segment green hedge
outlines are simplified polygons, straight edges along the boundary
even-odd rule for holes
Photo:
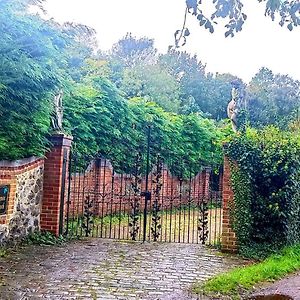
[[[300,147],[299,136],[293,133],[283,132],[274,127],[269,127],[263,130],[246,129],[245,133],[234,137],[228,144],[227,153],[232,160],[232,167],[232,181],[235,198],[235,206],[232,214],[233,222],[242,254],[253,257],[263,257],[283,247],[300,241]]]

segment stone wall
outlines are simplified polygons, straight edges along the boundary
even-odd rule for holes
[[[31,158],[13,162],[1,161],[0,164],[0,186],[8,186],[9,190],[8,199],[6,207],[6,211],[0,214],[0,244],[12,241],[16,242],[28,234],[40,229],[40,217],[42,197],[43,185],[44,161],[43,159],[33,157]]]

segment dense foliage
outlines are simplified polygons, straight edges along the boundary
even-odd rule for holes
[[[5,1],[1,3],[0,30],[2,34],[0,50],[1,54],[0,65],[0,115],[1,119],[0,134],[0,159],[14,159],[26,156],[43,154],[47,143],[46,135],[49,131],[52,99],[60,88],[67,87],[67,83],[74,69],[74,60],[80,56],[75,50],[78,46],[76,39],[77,29],[69,25],[61,26],[51,21],[46,22],[37,16],[24,13],[24,8],[19,1]]]
[[[1,14],[0,21],[1,30],[5,33],[0,48],[2,55],[0,61],[1,74],[0,115],[5,122],[1,122],[0,131],[0,159],[15,159],[33,155],[43,155],[47,147],[47,135],[51,133],[50,121],[53,108],[52,99],[61,88],[64,92],[64,127],[67,132],[73,135],[76,152],[81,154],[106,156],[114,161],[117,165],[130,160],[139,151],[145,152],[147,141],[147,127],[151,129],[151,140],[150,145],[152,155],[160,154],[165,158],[172,156],[174,160],[187,159],[195,164],[219,164],[221,157],[220,141],[222,134],[213,120],[205,119],[198,109],[177,115],[181,108],[181,91],[180,84],[175,75],[165,65],[157,63],[158,57],[152,40],[146,38],[136,39],[129,34],[117,43],[109,54],[93,54],[93,32],[84,26],[73,24],[60,25],[52,20],[47,21],[36,15],[28,14],[21,3],[13,1],[2,3],[5,14]],[[194,57],[194,63],[199,64]]]
[[[206,119],[197,114],[180,115],[167,112],[153,102],[149,102],[141,98],[136,98],[126,101],[119,95],[115,87],[107,79],[95,78],[80,86],[65,99],[65,110],[66,116],[65,127],[74,138],[74,147],[76,152],[90,156],[97,155],[111,159],[116,166],[126,168],[133,161],[138,151],[146,155],[148,128],[150,127],[150,140],[151,156],[161,155],[166,160],[172,159],[175,163],[185,158],[199,167],[201,165],[218,165],[221,161],[221,142],[224,130],[218,129],[212,120]]]
[[[291,78],[286,75],[275,74],[270,70],[266,68],[262,68],[254,77],[247,88],[248,98],[249,120],[252,126],[261,127],[272,124],[276,125],[286,130],[290,121],[295,119],[299,119],[298,111],[300,106],[300,82]]]
[[[227,152],[232,160],[232,178],[236,201],[232,217],[242,253],[254,256],[252,251],[264,254],[288,244],[300,241],[300,207],[298,203],[300,187],[300,150],[299,135],[286,130],[299,130],[300,82],[285,75],[275,74],[267,68],[262,68],[247,85],[231,74],[211,74],[206,71],[206,67],[197,56],[171,49],[165,54],[159,54],[154,46],[154,41],[146,37],[138,38],[129,33],[114,45],[110,51],[105,53],[97,50],[94,31],[86,26],[75,24],[59,24],[52,20],[46,20],[37,15],[29,14],[26,8],[28,4],[42,5],[43,0],[2,0],[0,4],[1,11],[0,20],[1,41],[0,46],[0,160],[5,159],[13,160],[34,155],[44,155],[49,145],[47,137],[51,132],[50,120],[53,113],[53,97],[63,89],[64,130],[74,137],[74,150],[80,157],[87,156],[91,158],[97,156],[109,158],[117,169],[130,172],[138,153],[146,154],[149,141],[151,158],[161,156],[172,170],[182,177],[204,165],[219,166],[222,161],[221,144],[225,137],[232,134],[228,125],[226,107],[231,98],[232,81],[239,82],[245,92],[242,96],[245,109],[242,116],[246,124],[258,129],[246,128],[242,134],[234,136],[229,142]],[[201,25],[213,31],[212,23],[198,10],[200,1],[187,1],[188,10],[198,17]],[[228,35],[240,30],[245,17],[242,13],[235,20],[236,9],[233,13],[233,23],[228,28]],[[230,16],[231,8],[222,6],[220,1],[214,1],[218,10],[214,18]],[[185,27],[183,37],[190,34]],[[296,24],[294,19],[287,22]],[[275,126],[263,129],[267,125]],[[240,11],[240,4],[235,8]]]
[[[52,99],[62,88],[64,92],[64,126],[66,131],[74,136],[74,145],[76,152],[93,156],[98,155],[109,157],[119,164],[126,159],[130,159],[137,149],[145,150],[147,131],[147,127],[151,129],[151,150],[154,155],[159,153],[165,157],[172,156],[174,160],[188,159],[195,164],[218,164],[221,159],[220,143],[223,137],[223,129],[219,126],[226,117],[226,106],[231,97],[231,82],[239,79],[229,74],[211,74],[206,72],[206,67],[197,56],[171,49],[165,54],[158,54],[153,40],[146,37],[138,38],[129,33],[114,45],[110,52],[96,52],[95,36],[93,30],[85,26],[76,24],[59,24],[52,20],[46,20],[37,15],[28,14],[25,6],[31,3],[42,5],[42,0],[31,0],[25,1],[13,0],[1,2],[0,28],[2,33],[2,42],[0,46],[0,115],[2,121],[0,127],[0,159],[15,159],[35,155],[43,155],[48,147],[47,137],[51,132],[50,120],[53,109]],[[299,83],[286,76],[274,75],[270,70],[262,69],[254,78],[247,88],[247,102],[251,125],[258,127],[272,123],[287,126],[291,119],[295,119],[299,101]],[[273,107],[271,113],[261,113],[269,107]],[[276,118],[271,118],[275,111]]]
[[[270,127],[262,130],[246,129],[245,133],[232,139],[227,148],[227,153],[232,160],[232,180],[235,199],[233,214],[234,228],[236,232],[241,252],[246,255],[267,255],[270,251],[280,248],[285,245],[292,244],[300,241],[299,227],[300,221],[300,151],[299,134],[284,132],[274,127]]]

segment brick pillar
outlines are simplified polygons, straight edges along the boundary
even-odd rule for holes
[[[231,176],[229,159],[225,155],[224,159],[223,178],[223,184],[222,182],[223,187],[222,191],[223,203],[223,208],[222,231],[222,251],[227,252],[237,252],[237,244],[235,232],[233,231],[231,221],[230,214],[230,210],[234,204],[234,194],[232,189],[230,176]]]
[[[55,134],[49,139],[53,146],[51,150],[46,155],[44,169],[44,178],[43,195],[41,217],[41,229],[49,231],[58,236],[58,235],[62,233],[62,221],[64,217],[64,212],[65,184],[68,172],[68,168],[69,154],[72,141],[72,137],[67,136],[63,134]]]

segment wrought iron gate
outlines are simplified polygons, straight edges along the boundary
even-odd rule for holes
[[[212,178],[210,169],[197,164],[190,167],[186,160],[180,160],[172,161],[159,155],[151,156],[149,139],[146,153],[137,152],[127,168],[115,167],[109,159],[99,157],[94,159],[86,158],[73,154],[70,161],[69,172],[66,185],[66,199],[64,216],[64,229],[66,234],[74,236],[88,236],[128,240],[173,242],[186,243],[219,244],[221,233],[222,201],[220,191],[212,191]]]

